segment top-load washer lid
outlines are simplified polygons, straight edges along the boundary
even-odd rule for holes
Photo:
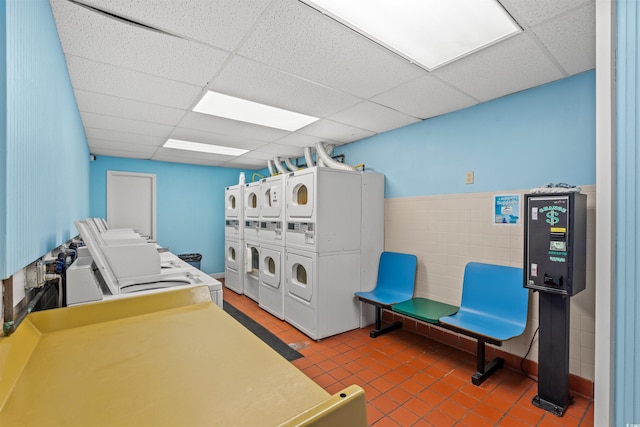
[[[188,286],[194,284],[187,280],[162,280],[162,281],[124,285],[120,287],[120,293],[125,294],[145,291],[163,289],[173,288],[183,286]]]

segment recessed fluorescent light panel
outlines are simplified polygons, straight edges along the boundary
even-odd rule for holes
[[[318,120],[318,118],[282,109],[246,100],[215,92],[209,90],[192,111],[255,124],[291,131],[295,131],[305,126]]]
[[[302,0],[303,2],[428,70],[432,70],[518,33],[522,30],[496,0],[404,0],[400,1],[378,0]]]
[[[169,148],[192,151],[232,156],[239,156],[248,152],[249,150],[201,143],[172,139],[168,139],[166,143],[162,146],[165,148]]]

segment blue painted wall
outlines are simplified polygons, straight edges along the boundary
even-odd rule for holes
[[[6,92],[2,100],[3,141],[0,169],[4,172],[0,193],[1,199],[3,244],[0,248],[0,278],[7,277],[77,234],[73,221],[89,213],[89,151],[51,9],[48,0],[2,0],[2,60],[4,64],[0,82]]]
[[[640,163],[638,145],[640,134],[638,129],[640,109],[640,68],[638,62],[638,50],[640,46],[640,9],[636,1],[617,1],[617,62],[616,66],[617,94],[617,139],[616,143],[617,155],[616,161],[617,167],[616,234],[615,297],[614,322],[615,328],[614,371],[614,426],[637,425],[640,421],[640,365],[638,359],[640,352],[640,252],[638,248],[640,241],[640,235],[638,203],[640,199],[640,185],[638,170]]]
[[[6,0],[0,0],[0,279],[7,277],[6,260],[4,253],[7,249],[6,242],[6,201],[6,189],[7,176],[6,159],[7,139],[6,124],[7,112],[6,93],[6,42],[7,38],[6,11]]]
[[[417,123],[336,148],[335,154],[345,154],[345,161],[352,165],[364,163],[367,169],[385,173],[385,197],[389,198],[430,195],[512,190],[534,187],[550,182],[561,182],[584,185],[595,184],[595,70]],[[465,171],[475,171],[475,184],[465,184]]]
[[[223,168],[102,156],[98,156],[90,165],[91,201],[90,216],[106,218],[106,180],[107,170],[147,173],[156,174],[156,182],[157,240],[160,245],[167,247],[175,254],[192,253],[202,253],[201,270],[210,274],[224,272],[224,187],[238,183],[240,169]],[[244,171],[248,181],[251,176],[250,172]]]

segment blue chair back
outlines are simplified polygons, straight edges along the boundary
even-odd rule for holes
[[[521,325],[523,330],[526,325],[528,305],[528,289],[523,287],[523,270],[519,268],[471,262],[466,265],[461,306],[461,310],[485,314],[490,317],[506,319],[511,323]],[[506,303],[495,303],[497,298]]]
[[[382,291],[386,293],[401,295],[400,301],[412,298],[414,289],[417,261],[417,257],[412,254],[407,254],[391,252],[383,252],[380,257],[378,272],[378,277],[375,292]]]

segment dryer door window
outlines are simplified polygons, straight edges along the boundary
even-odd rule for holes
[[[289,294],[299,298],[307,302],[310,302],[313,296],[313,263],[311,258],[293,255],[290,254],[288,262],[288,272]]]
[[[239,193],[239,189],[229,189],[225,191],[225,218],[238,218],[240,209],[240,204],[241,200],[238,200]]]
[[[311,218],[314,211],[314,175],[312,174],[303,175],[290,177],[287,182],[288,191],[287,196],[287,216],[290,218]]]
[[[239,262],[238,257],[238,250],[237,243],[226,243],[226,256],[225,261],[226,267],[237,271]]]
[[[245,218],[258,219],[260,211],[259,194],[259,187],[254,186],[252,187],[247,187],[245,190],[246,194],[245,201]]]
[[[280,253],[273,251],[263,250],[263,260],[261,268],[261,276],[260,278],[261,282],[270,287],[279,290],[281,282],[280,277],[281,277],[280,270]]]

